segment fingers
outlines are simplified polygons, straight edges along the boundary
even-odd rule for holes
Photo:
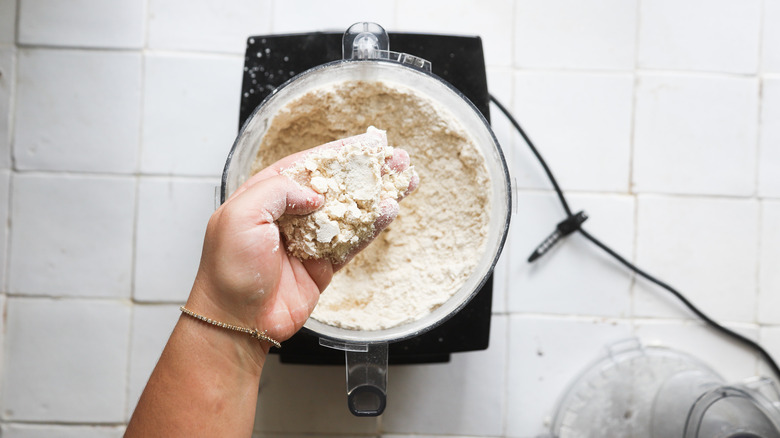
[[[282,175],[276,175],[264,180],[258,181],[247,187],[242,192],[231,198],[231,203],[228,207],[240,217],[244,217],[256,224],[274,222],[284,213],[297,214],[305,214],[313,212],[322,206],[324,202],[324,197],[310,189],[303,187]]]
[[[344,261],[340,263],[333,263],[333,269],[334,272],[339,270],[355,257],[358,253],[369,245],[382,231],[388,227],[397,216],[399,211],[399,205],[394,199],[385,199],[380,206],[380,215],[374,223],[374,231],[371,237],[363,241],[359,245],[352,249]]]

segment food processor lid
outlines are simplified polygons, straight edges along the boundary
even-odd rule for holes
[[[766,378],[762,378],[743,384],[716,387],[702,394],[689,411],[684,438],[780,438],[780,400],[776,387],[772,381]]]

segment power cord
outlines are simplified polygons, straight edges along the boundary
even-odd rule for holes
[[[614,258],[623,265],[637,274],[669,292],[694,314],[715,330],[756,351],[767,363],[777,378],[780,379],[780,368],[770,354],[758,343],[720,324],[705,314],[681,293],[669,285],[646,272],[630,262],[582,228],[582,224],[587,218],[584,212],[572,213],[564,194],[547,164],[533,143],[511,113],[491,94],[490,99],[507,118],[524,140],[544,170],[558,197],[566,214],[566,218],[556,226],[556,230],[537,247],[528,259],[529,264],[543,255],[563,237],[577,231],[588,240]]]

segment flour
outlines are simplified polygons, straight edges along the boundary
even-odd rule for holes
[[[283,215],[278,222],[286,243],[288,253],[302,259],[319,259],[326,258],[336,263],[343,263],[353,250],[375,235],[374,223],[382,213],[383,201],[389,199],[398,201],[405,195],[416,172],[412,166],[399,173],[385,163],[393,156],[394,148],[387,145],[386,133],[371,126],[365,134],[342,140],[340,146],[319,148],[291,167],[282,171],[283,175],[323,195],[325,201],[321,208],[309,215]]]
[[[386,131],[388,143],[403,147],[409,154],[421,181],[420,187],[401,202],[399,215],[394,222],[337,274],[322,295],[312,317],[323,323],[356,330],[376,330],[397,326],[421,318],[448,300],[464,283],[474,270],[485,249],[490,205],[490,183],[484,157],[465,132],[452,118],[447,110],[407,88],[387,82],[348,81],[319,88],[290,103],[276,115],[263,139],[253,168],[255,172],[290,154],[338,139],[366,132],[371,125]],[[312,187],[325,183],[312,180]]]

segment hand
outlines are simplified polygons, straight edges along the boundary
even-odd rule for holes
[[[281,342],[289,338],[301,328],[313,310],[322,291],[327,287],[333,275],[343,264],[335,266],[328,260],[300,260],[287,254],[275,221],[283,214],[308,214],[322,206],[324,198],[312,190],[300,186],[279,173],[310,151],[304,151],[281,160],[250,178],[212,215],[208,225],[200,265],[187,307],[210,318],[227,323],[265,331],[268,336]],[[390,224],[399,211],[397,202],[391,199],[383,202],[381,215],[375,223],[375,236]],[[401,171],[409,167],[409,155],[396,147],[394,155],[387,163],[392,170]],[[417,187],[418,179],[414,178],[410,184],[408,194]],[[338,147],[344,141],[337,141],[320,147]],[[352,253],[348,260],[368,244],[370,239]]]

